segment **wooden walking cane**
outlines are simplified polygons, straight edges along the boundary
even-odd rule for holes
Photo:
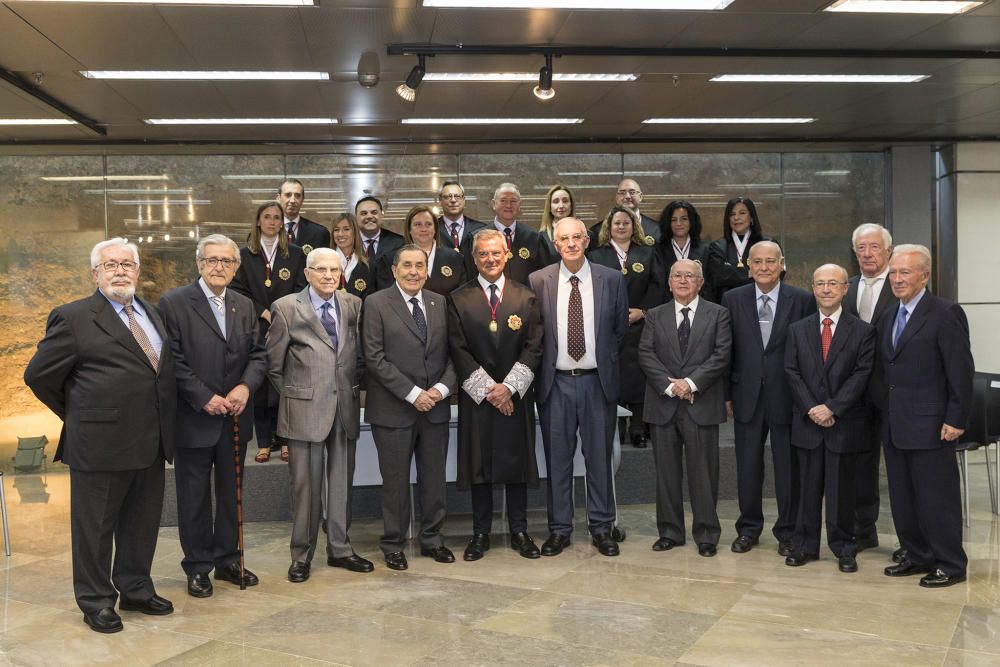
[[[242,461],[238,417],[233,415],[233,443],[235,475],[236,509],[237,517],[240,578],[240,590],[246,590],[245,573],[243,520],[242,495]]]

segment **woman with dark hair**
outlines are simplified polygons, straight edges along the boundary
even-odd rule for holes
[[[661,232],[660,252],[666,274],[668,277],[673,263],[680,259],[688,259],[698,261],[704,265],[706,248],[701,239],[702,225],[699,214],[692,203],[682,200],[675,200],[667,205],[660,216],[659,225]]]
[[[370,267],[367,258],[363,254],[360,232],[355,216],[351,213],[345,211],[335,218],[332,225],[332,233],[333,245],[337,252],[341,263],[341,289],[364,300],[373,287]]]
[[[724,293],[730,289],[750,283],[748,263],[750,248],[760,240],[774,240],[764,235],[755,205],[751,199],[740,196],[730,200],[725,209],[723,225],[723,236],[709,245],[706,255],[706,285],[711,288],[709,298],[720,303]]]
[[[412,208],[407,215],[404,225],[404,243],[416,245],[427,253],[428,259],[427,280],[423,288],[445,296],[466,281],[465,263],[461,254],[451,248],[437,244],[437,224],[433,209],[428,206],[420,205]],[[375,268],[377,289],[389,288],[395,281],[392,272],[393,257],[389,254],[384,254],[378,260]]]
[[[270,305],[281,297],[301,291],[307,284],[305,277],[305,255],[299,246],[289,243],[281,207],[277,202],[268,202],[259,207],[246,245],[240,249],[241,263],[230,286],[235,291],[251,299],[257,313],[261,339],[265,336],[271,321]],[[259,463],[267,462],[274,444],[277,421],[277,395],[270,382],[265,382],[254,396],[255,435],[259,449],[255,459]],[[288,461],[288,445],[281,445],[281,460]]]
[[[551,244],[553,240],[554,227],[562,218],[574,216],[575,207],[573,196],[568,187],[562,184],[556,184],[549,189],[546,195],[539,231]]]
[[[628,317],[629,326],[620,346],[620,404],[632,412],[628,430],[633,447],[645,447],[650,429],[641,416],[645,392],[645,377],[638,364],[638,345],[644,326],[645,311],[666,302],[666,278],[659,252],[655,246],[647,245],[641,221],[633,210],[623,206],[614,206],[602,222],[596,244],[587,254],[589,261],[623,272],[629,303]]]

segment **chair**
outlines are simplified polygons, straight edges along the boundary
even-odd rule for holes
[[[44,464],[46,457],[44,450],[48,442],[46,435],[32,437],[18,437],[18,446],[14,459],[14,472],[29,472],[37,470]]]
[[[1000,514],[1000,374],[984,373],[988,380],[986,388],[986,438],[989,443],[998,443],[995,449],[994,486],[997,490],[994,499],[993,514]]]
[[[976,373],[974,378],[972,408],[967,428],[954,446],[959,458],[962,478],[963,507],[966,527],[971,525],[968,473],[968,453],[983,448],[985,455],[992,510],[996,513],[998,496],[989,455],[989,446],[1000,438],[990,438],[988,426],[987,408],[992,375],[984,373]],[[1000,389],[1000,381],[998,381],[998,389]]]

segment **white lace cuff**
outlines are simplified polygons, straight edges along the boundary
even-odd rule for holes
[[[528,367],[517,361],[502,382],[513,387],[518,393],[523,398],[530,385],[534,378],[534,374]]]
[[[480,404],[484,399],[490,390],[495,384],[494,380],[490,377],[482,367],[478,367],[462,384],[462,388],[466,391],[476,404]]]

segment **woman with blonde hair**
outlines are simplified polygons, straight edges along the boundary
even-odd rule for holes
[[[551,243],[553,239],[553,232],[555,224],[565,217],[570,217],[574,215],[574,198],[568,187],[562,184],[556,184],[549,189],[546,195],[541,222],[539,228],[540,233]]]
[[[341,289],[364,300],[373,289],[371,268],[363,252],[360,231],[355,217],[351,212],[346,211],[339,214],[332,223],[332,235],[333,247],[337,251],[342,268],[341,281]]]

